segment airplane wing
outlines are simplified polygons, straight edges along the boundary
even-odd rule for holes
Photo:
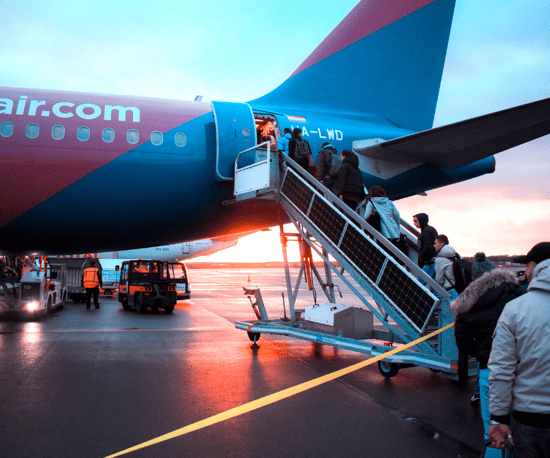
[[[354,146],[354,151],[364,156],[394,163],[418,163],[425,162],[450,169],[457,168],[543,136],[550,133],[550,98],[534,102],[501,111],[413,134],[371,146]]]

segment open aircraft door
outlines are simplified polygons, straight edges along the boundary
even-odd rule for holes
[[[242,103],[220,102],[211,102],[214,115],[216,130],[216,179],[221,182],[234,181],[234,163],[239,153],[256,145],[256,133],[254,116],[251,107],[247,104]],[[243,162],[239,161],[240,166],[253,162],[253,154],[243,158]]]

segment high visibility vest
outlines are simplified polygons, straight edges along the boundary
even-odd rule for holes
[[[93,288],[99,286],[99,277],[98,275],[99,269],[94,267],[89,267],[84,270],[83,279],[83,286],[86,288]]]

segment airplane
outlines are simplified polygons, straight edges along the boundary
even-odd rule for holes
[[[497,153],[550,133],[550,98],[432,129],[454,9],[455,0],[361,0],[288,79],[268,94],[246,103],[215,102],[211,103],[0,87],[0,251],[5,254],[99,252],[131,249],[208,238],[271,227],[287,221],[283,212],[268,205],[222,205],[233,198],[233,166],[238,153],[257,144],[258,134],[279,137],[284,128],[301,128],[315,155],[325,140],[330,142],[340,151],[353,148],[358,155],[365,185],[381,184],[392,201],[494,172]]]
[[[100,258],[104,264],[104,260],[115,260],[120,266],[121,260],[140,259],[153,259],[163,261],[182,261],[199,256],[207,256],[217,252],[236,245],[241,235],[235,236],[222,237],[215,239],[207,239],[189,242],[130,250],[93,253],[86,253],[71,255],[59,255],[56,257],[93,258]]]

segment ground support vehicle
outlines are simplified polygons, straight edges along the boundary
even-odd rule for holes
[[[408,248],[408,255],[402,252],[329,190],[287,156],[271,154],[264,160],[239,168],[239,158],[255,147],[240,153],[235,164],[235,199],[224,203],[228,205],[279,205],[298,231],[294,234],[286,234],[280,226],[285,268],[289,316],[270,320],[259,290],[246,288],[245,293],[251,301],[255,316],[254,320],[240,321],[235,324],[236,328],[246,331],[255,345],[262,333],[290,336],[300,339],[376,356],[389,355],[377,362],[381,373],[387,377],[394,377],[399,369],[415,365],[439,371],[452,379],[475,374],[475,359],[460,363],[452,327],[455,317],[449,306],[451,295],[417,266],[419,232],[402,220],[401,231]],[[290,237],[295,237],[299,244],[302,262],[296,283],[292,282],[286,254],[286,244]],[[335,273],[361,302],[359,307],[336,303],[335,286],[331,279]],[[294,307],[303,277],[307,283],[307,289],[313,292],[312,305],[301,309]],[[312,261],[312,250],[324,261],[324,279]],[[316,279],[328,302],[318,304],[313,280]]]
[[[51,265],[42,257],[25,257],[20,269],[16,266],[15,268],[4,266],[0,271],[0,313],[5,314],[13,314],[25,317],[33,317],[48,314],[54,309],[63,307],[67,296],[66,276],[64,266]]]
[[[113,296],[118,293],[119,270],[109,269],[103,268],[102,273],[102,278],[103,284],[101,288],[100,287],[100,292],[107,296]]]
[[[90,267],[90,261],[95,261],[95,265],[102,273],[102,267],[98,258],[94,258],[88,257],[84,258],[66,257],[58,256],[60,257],[48,257],[48,262],[59,265],[64,265],[66,270],[67,286],[68,297],[75,303],[82,303],[86,301],[86,289],[81,285],[84,268]]]
[[[188,271],[186,265],[182,263],[178,262],[168,263],[173,266],[176,283],[177,293],[177,300],[185,300],[190,299],[191,290],[189,280]]]
[[[122,263],[120,274],[118,300],[126,311],[134,307],[138,313],[144,314],[149,307],[156,314],[161,308],[167,313],[172,313],[177,300],[177,285],[176,274],[174,270],[174,263],[164,261],[152,260],[129,260]]]

